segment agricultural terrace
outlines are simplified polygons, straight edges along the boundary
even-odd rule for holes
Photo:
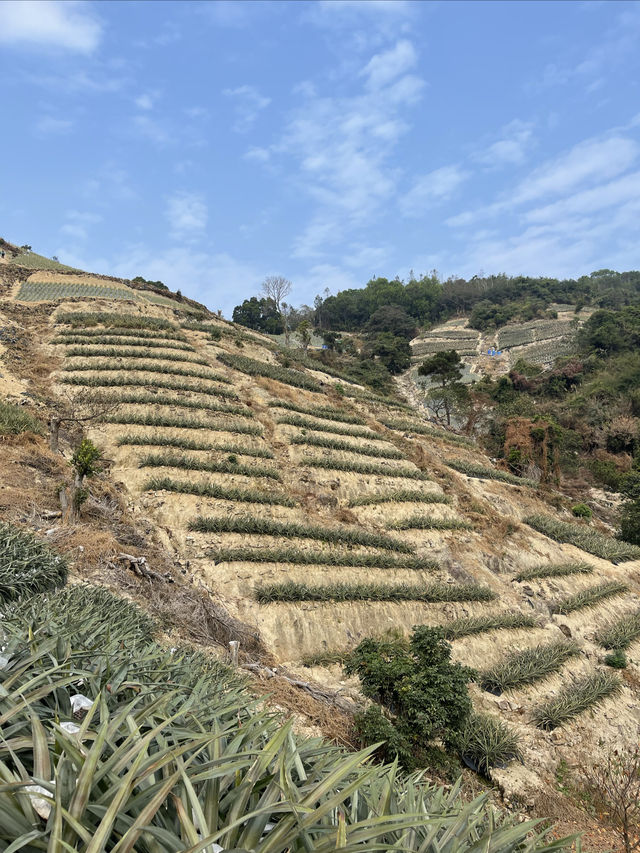
[[[544,503],[533,483],[494,468],[465,437],[434,428],[402,404],[389,405],[355,385],[350,396],[336,394],[332,377],[318,369],[284,368],[274,360],[273,344],[215,323],[177,323],[172,317],[137,315],[134,305],[127,311],[60,313],[54,321],[51,349],[64,357],[57,379],[66,392],[91,392],[104,408],[102,422],[89,432],[115,462],[114,473],[162,530],[172,533],[167,542],[238,619],[255,627],[274,658],[305,673],[332,687],[344,685],[340,662],[361,639],[424,624],[441,626],[452,644],[454,658],[480,672],[471,690],[477,711],[499,716],[519,733],[527,760],[544,773],[547,730],[593,712],[598,722],[590,730],[604,731],[613,702],[623,730],[630,731],[639,712],[624,685],[609,678],[603,662],[607,643],[630,647],[640,633],[639,600],[622,561],[639,558],[640,552],[585,525],[562,520]]]

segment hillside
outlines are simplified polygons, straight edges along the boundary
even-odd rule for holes
[[[362,702],[356,679],[346,679],[335,660],[364,638],[423,624],[444,626],[452,640],[455,659],[485,674],[471,688],[475,708],[502,719],[520,738],[524,760],[491,771],[506,803],[534,814],[563,813],[553,777],[559,764],[636,742],[640,720],[639,671],[631,645],[628,666],[618,677],[605,667],[602,630],[640,609],[640,548],[617,541],[605,522],[575,520],[568,496],[497,468],[471,439],[435,428],[408,406],[318,370],[282,368],[273,342],[171,297],[134,290],[122,281],[64,271],[32,272],[6,263],[0,304],[2,400],[23,405],[44,423],[54,415],[61,420],[60,447],[68,460],[82,430],[104,452],[106,471],[94,482],[78,520],[59,515],[58,488],[68,475],[66,459],[48,449],[44,437],[21,435],[0,445],[3,473],[0,520],[35,530],[69,558],[73,581],[88,579],[137,601],[161,622],[166,635],[222,648],[239,639],[242,665],[269,681],[262,684],[283,706],[300,711],[299,723],[347,742],[350,713]],[[533,682],[504,679],[504,693],[489,676],[511,655],[570,640],[576,645]],[[536,709],[600,673],[610,682],[562,726],[547,730],[534,724]],[[449,324],[414,343],[414,353],[435,352],[441,341],[463,341],[480,365],[488,338]],[[543,338],[543,319],[522,327],[522,339],[506,341],[511,328],[501,329],[492,345],[515,349],[561,343],[571,321],[560,316],[551,337]]]

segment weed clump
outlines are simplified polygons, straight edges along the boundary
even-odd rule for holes
[[[593,567],[588,563],[574,563],[547,564],[521,570],[513,579],[517,581],[526,581],[536,579],[543,579],[551,577],[561,577],[576,574],[585,574],[593,572]]]
[[[622,690],[622,683],[618,676],[611,672],[601,670],[590,674],[562,688],[555,698],[536,707],[532,713],[532,719],[537,727],[547,730],[552,730],[570,721],[580,714],[598,705],[610,696],[618,695]]]
[[[256,465],[233,464],[227,461],[203,460],[195,459],[191,457],[174,455],[167,453],[149,454],[141,458],[139,462],[139,467],[168,467],[186,470],[194,470],[215,473],[234,474],[251,477],[261,477],[276,480],[281,480],[280,473],[274,468]]]
[[[168,477],[150,478],[143,486],[144,491],[167,491],[184,494],[188,494],[228,501],[293,507],[297,503],[287,495],[277,493],[273,491],[267,492],[261,492],[257,490],[248,490],[219,485],[214,483],[201,483],[189,481],[181,481]]]
[[[484,601],[493,600],[496,596],[489,588],[476,584],[436,584],[421,586],[405,584],[389,585],[370,583],[349,583],[314,586],[290,581],[279,584],[264,585],[256,588],[256,598],[259,603],[313,601],[319,602],[334,601],[391,601],[453,602]]]
[[[332,459],[316,458],[303,458],[301,465],[310,467],[356,473],[366,475],[375,475],[416,480],[429,480],[428,476],[418,469],[395,468],[369,463],[365,463],[354,461],[345,461]]]
[[[628,586],[620,582],[612,581],[610,582],[604,582],[580,591],[557,602],[553,607],[553,612],[564,614],[568,614],[572,612],[592,606],[603,600],[623,593],[628,591]]]
[[[23,596],[51,590],[64,585],[67,578],[67,565],[64,558],[39,541],[31,534],[5,523],[0,523],[0,601],[7,601],[17,599]]]
[[[580,647],[572,642],[560,641],[539,646],[510,654],[494,667],[481,673],[480,682],[482,689],[498,695],[505,690],[531,684],[536,682],[559,670],[564,663],[571,657],[580,654]]]
[[[558,542],[571,544],[587,552],[616,563],[640,559],[640,546],[629,544],[597,532],[587,525],[573,524],[557,520],[550,516],[538,514],[525,518],[524,522],[540,533]]]
[[[389,459],[405,459],[404,454],[391,446],[381,448],[369,445],[365,446],[355,445],[345,441],[318,436],[310,435],[297,435],[292,438],[291,445],[304,445],[332,449],[339,451],[355,453],[361,455],[378,458]]]
[[[6,402],[0,401],[0,435],[14,435],[29,432],[40,435],[44,432],[42,423],[22,407]]]

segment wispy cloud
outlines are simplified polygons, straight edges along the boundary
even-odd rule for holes
[[[470,177],[470,173],[459,165],[455,164],[442,167],[419,177],[408,192],[400,201],[399,206],[401,211],[405,216],[414,217],[422,215],[427,207],[450,198],[461,185]]]
[[[498,139],[477,153],[475,159],[489,168],[497,168],[507,165],[519,165],[524,162],[533,143],[533,123],[515,119],[503,128]]]
[[[201,194],[186,192],[177,192],[167,200],[166,215],[169,222],[170,233],[172,237],[181,240],[192,240],[198,238],[204,231],[206,227],[208,216],[207,206]]]
[[[70,119],[65,119],[55,116],[47,115],[41,117],[36,121],[35,130],[38,135],[47,136],[66,135],[74,128],[74,122]]]
[[[2,21],[0,28],[0,43],[27,46],[38,48],[53,48],[88,54],[94,52],[101,41],[103,26],[93,9],[86,3],[75,0],[3,0],[1,5]]]
[[[415,49],[409,40],[399,40],[393,48],[375,55],[372,58],[362,70],[361,74],[367,78],[367,85],[370,90],[377,90],[387,85],[417,65],[417,57]]]
[[[232,129],[240,133],[247,132],[255,122],[261,111],[265,109],[271,102],[270,98],[262,95],[255,86],[245,85],[234,88],[228,88],[222,91],[226,97],[233,99],[237,118]]]

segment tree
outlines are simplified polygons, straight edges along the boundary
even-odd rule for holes
[[[49,402],[49,408],[52,412],[49,419],[49,442],[50,448],[54,453],[59,451],[59,437],[60,429],[65,426],[78,430],[83,425],[103,420],[110,414],[114,413],[120,406],[118,399],[105,397],[93,390],[87,389],[74,394],[67,390],[60,392],[56,399]]]
[[[377,309],[370,318],[366,326],[367,331],[371,333],[388,332],[396,336],[405,338],[409,340],[416,336],[416,327],[415,320],[409,316],[405,310],[399,306],[395,305],[384,305]]]
[[[262,291],[267,299],[273,300],[277,313],[282,314],[283,301],[289,294],[293,284],[287,279],[282,276],[268,276],[263,281],[261,287]]]
[[[428,390],[426,396],[429,406],[438,421],[446,421],[447,426],[451,425],[451,415],[461,418],[468,418],[471,399],[468,388],[461,383],[455,382],[445,386],[437,386]]]
[[[373,341],[368,344],[367,351],[369,354],[377,357],[392,375],[398,374],[409,368],[411,361],[411,350],[408,341],[403,337],[396,336],[389,332],[383,332],[376,335]]]
[[[239,324],[267,334],[281,334],[284,330],[284,322],[272,299],[264,298],[259,299],[254,296],[249,299],[244,300],[242,304],[234,308],[232,317],[233,321]]]
[[[306,356],[309,345],[311,344],[312,333],[311,325],[308,320],[303,320],[297,327],[297,333],[300,339],[303,350]]]
[[[460,356],[455,349],[440,352],[425,360],[418,368],[419,376],[432,377],[438,381],[443,388],[452,383],[459,382],[462,377],[462,362]]]
[[[581,776],[585,779],[586,792],[590,795],[589,799],[599,811],[603,812],[611,826],[622,838],[626,853],[631,853],[640,848],[640,836],[637,831],[640,821],[640,746],[623,751],[615,750],[609,753],[601,763],[595,764],[589,763],[579,768]]]
[[[72,500],[72,509],[75,515],[79,512],[80,506],[87,500],[88,492],[84,485],[86,479],[91,477],[100,471],[99,462],[103,452],[97,448],[90,439],[84,437],[74,452],[71,462],[75,472]]]
[[[405,762],[412,754],[417,763],[424,759],[424,751],[433,740],[439,739],[448,747],[456,745],[472,709],[467,683],[473,678],[473,670],[451,661],[451,646],[444,638],[442,629],[418,625],[409,641],[402,639],[365,639],[355,649],[345,667],[346,673],[359,675],[364,695],[379,703],[387,711],[388,719],[376,728],[381,730],[373,733],[375,738],[381,734],[388,740],[387,749]],[[366,733],[366,715],[360,718],[360,731]],[[375,727],[375,713],[369,713],[368,722]]]

